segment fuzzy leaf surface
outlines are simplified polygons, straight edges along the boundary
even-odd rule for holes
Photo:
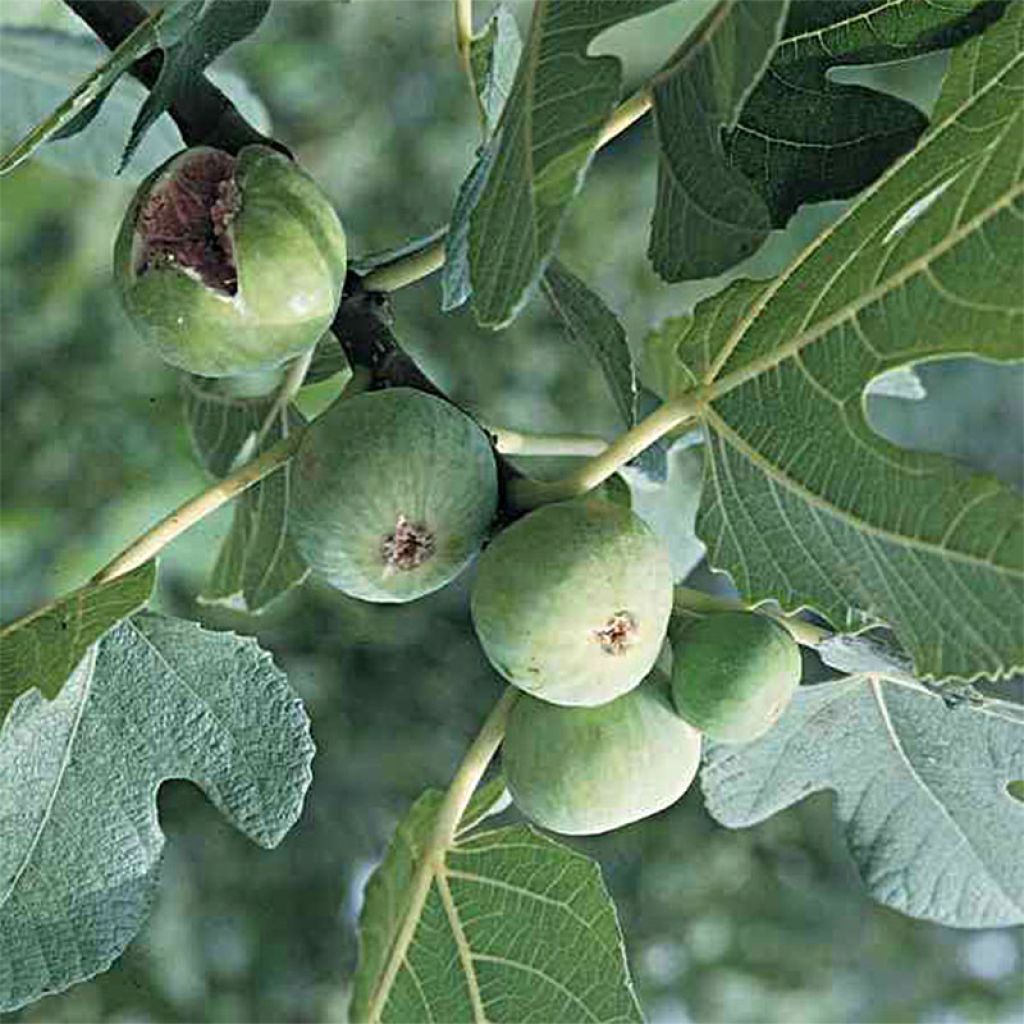
[[[0,727],[17,698],[30,689],[36,689],[48,700],[53,700],[90,646],[112,626],[142,608],[150,598],[156,581],[156,562],[151,561],[118,578],[102,584],[88,584],[62,597],[29,616],[0,629]]]
[[[156,792],[166,779],[191,779],[239,830],[264,847],[276,846],[298,817],[309,782],[313,746],[306,714],[282,674],[253,640],[206,630],[183,620],[143,613],[121,623],[87,652],[56,699],[48,702],[35,692],[18,699],[0,734],[0,1008],[9,1010],[106,970],[138,930],[152,901],[164,838],[157,816]]]
[[[742,746],[711,745],[701,777],[707,809],[720,823],[733,828],[751,826],[816,792],[830,789],[835,795],[835,811],[863,880],[876,900],[907,915],[957,927],[997,927],[1024,923],[1024,806],[1007,792],[1007,784],[1024,776],[1024,719],[1014,707],[996,702],[977,708],[964,704],[950,710],[942,699],[918,687],[856,675],[840,681],[801,688],[777,725],[760,739]]]
[[[310,569],[299,553],[287,529],[288,513],[292,490],[291,465],[286,465],[244,492],[235,500],[231,530],[223,543],[209,581],[199,598],[205,602],[239,605],[252,612],[259,611],[305,579]],[[183,379],[186,419],[195,450],[204,467],[216,477],[228,474],[241,447],[259,430],[273,404],[275,395],[258,398],[239,398],[224,394],[216,380],[188,376]],[[291,406],[286,420],[280,415],[264,439],[255,456],[304,424],[302,416]]]
[[[877,622],[888,623],[913,659],[917,677],[928,679],[999,677],[1024,664],[1024,513],[1018,493],[993,477],[969,472],[946,457],[902,450],[873,433],[864,414],[864,390],[873,378],[912,362],[969,352],[994,361],[1020,360],[1024,327],[1024,290],[1020,286],[1021,223],[1024,209],[1024,7],[1017,5],[977,41],[954,54],[946,84],[945,118],[773,283],[741,281],[698,306],[694,316],[675,319],[653,340],[646,365],[669,395],[698,387],[709,401],[700,409],[708,454],[698,529],[714,566],[728,571],[747,600],[777,599],[788,609],[812,606],[845,633]]]
[[[667,281],[713,276],[743,259],[759,246],[771,228],[768,208],[745,176],[730,167],[723,148],[723,129],[733,127],[746,99],[762,75],[778,40],[787,8],[787,0],[728,0],[716,6],[656,76],[652,86],[654,118],[659,147],[657,195],[648,254],[656,271]]]
[[[368,884],[360,925],[360,959],[350,1013],[352,1021],[374,1019],[411,1024],[428,1021],[463,1022],[581,1021],[622,1022],[642,1020],[633,991],[615,911],[594,862],[523,825],[461,835],[439,860],[412,938],[389,987],[381,987],[398,934],[408,913],[410,887],[421,853],[429,842],[442,796],[428,790],[400,824],[385,858]],[[497,780],[485,794],[488,807],[502,792]]]
[[[453,308],[472,291],[477,319],[483,325],[500,329],[517,315],[550,259],[564,215],[581,186],[603,126],[620,96],[622,64],[613,56],[588,57],[590,41],[607,28],[663,5],[666,0],[538,0],[514,82],[497,127],[462,186],[453,212],[445,290],[445,308]]]

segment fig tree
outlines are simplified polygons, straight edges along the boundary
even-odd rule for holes
[[[784,627],[766,616],[742,611],[710,615],[672,633],[673,664],[672,675],[673,700],[680,715],[696,728],[713,739],[731,743],[749,742],[766,732],[782,714],[800,682],[802,667],[799,646]]]
[[[216,377],[250,372],[277,365],[313,346],[331,322],[339,304],[346,267],[346,238],[338,217],[316,183],[291,160],[267,146],[245,146],[236,157],[210,147],[192,147],[171,158],[142,183],[124,217],[115,246],[115,276],[124,305],[139,334],[168,362],[196,375]]]
[[[544,700],[567,705],[596,705],[606,703],[636,686],[652,668],[664,640],[672,603],[672,576],[668,551],[643,521],[626,507],[597,498],[546,505],[505,529],[483,554],[471,597],[472,616],[479,639],[492,665],[513,684]]]
[[[523,813],[541,826],[563,834],[594,834],[609,831],[660,811],[677,801],[692,783],[700,763],[700,734],[677,715],[670,703],[667,679],[657,670],[631,691],[599,707],[562,707],[521,694],[510,712],[503,749],[503,765],[510,794]]]
[[[290,529],[300,551],[311,567],[333,585],[353,597],[375,602],[407,602],[435,590],[453,579],[480,548],[497,507],[497,475],[493,453],[485,433],[466,415],[447,402],[415,390],[400,388],[338,400],[307,429],[294,461],[295,489],[290,514]]]

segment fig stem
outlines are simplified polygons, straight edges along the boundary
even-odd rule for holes
[[[462,67],[467,77],[473,95],[479,104],[471,63],[471,48],[473,35],[472,18],[472,0],[454,0],[454,14],[456,37],[456,46]]]
[[[602,438],[594,435],[520,432],[512,429],[481,423],[482,428],[493,438],[496,450],[501,454],[508,455],[512,454],[527,456],[577,456],[590,457],[598,455],[607,449],[608,443]]]
[[[528,510],[547,503],[566,500],[586,494],[610,477],[621,467],[669,432],[685,424],[695,417],[699,409],[700,399],[692,392],[665,403],[634,427],[621,435],[600,454],[590,459],[571,474],[554,481],[540,481],[523,478],[510,481],[507,497],[514,508]]]
[[[294,456],[304,431],[300,429],[293,432],[269,448],[261,455],[178,507],[141,535],[91,578],[91,583],[103,583],[124,575],[151,559],[168,544],[193,525],[285,464]]]
[[[382,264],[363,277],[362,282],[366,290],[388,292],[394,291],[414,283],[430,275],[443,267],[445,260],[445,234],[425,244],[423,248],[407,253],[391,262]]]
[[[393,262],[382,263],[361,279],[364,286],[369,291],[394,291],[421,280],[443,267],[445,260],[445,235],[425,243],[423,247],[395,258]],[[643,86],[614,110],[598,136],[595,149],[600,149],[628,128],[651,109],[653,101],[653,95],[649,86]]]
[[[429,840],[420,853],[413,878],[409,886],[409,901],[402,921],[368,1005],[367,1019],[372,1024],[378,1023],[411,943],[435,878],[443,875],[445,855],[452,843],[460,821],[483,775],[503,740],[508,716],[518,694],[515,687],[509,686],[492,709],[465,755],[450,784],[437,814]]]
[[[795,641],[801,645],[815,648],[834,634],[829,630],[816,625],[796,615],[788,614],[765,607],[755,607],[739,599],[715,596],[702,591],[683,586],[675,586],[673,602],[674,612],[683,614],[694,613],[699,615],[733,611],[751,611],[774,619],[787,630]]]

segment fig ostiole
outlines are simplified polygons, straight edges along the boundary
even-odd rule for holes
[[[277,365],[311,348],[331,323],[340,301],[347,260],[345,234],[336,213],[314,180],[287,157],[264,145],[245,146],[236,157],[211,147],[193,147],[174,156],[143,181],[125,215],[115,246],[115,276],[125,309],[139,334],[169,363],[198,376],[217,377],[248,373]]]
[[[747,743],[766,733],[784,712],[799,685],[803,663],[798,645],[784,626],[764,615],[742,611],[714,614],[687,624],[673,625],[671,643],[673,654],[672,683],[673,700],[679,715],[713,740],[729,743]]]
[[[497,509],[497,473],[493,452],[485,434],[470,418],[449,403],[419,391],[399,388],[338,400],[307,429],[294,461],[295,488],[290,513],[290,530],[303,557],[320,576],[348,595],[372,602],[406,602],[436,590],[457,576],[481,547]]]
[[[510,712],[502,753],[503,767],[512,799],[525,815],[542,827],[567,835],[597,834],[611,830],[656,813],[676,802],[692,784],[700,763],[701,734],[678,716],[670,703],[667,678],[655,670],[636,688],[612,701],[596,707],[564,707],[521,694]]]
[[[664,640],[672,605],[672,574],[668,551],[645,523],[626,507],[597,498],[545,505],[504,530],[483,553],[471,595],[471,611],[476,632],[489,661],[510,682],[534,696],[557,704],[591,706],[609,702],[639,684],[655,663]]]

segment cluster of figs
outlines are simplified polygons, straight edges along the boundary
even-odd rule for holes
[[[654,813],[674,803],[691,785],[699,765],[702,734],[730,744],[755,740],[777,720],[800,681],[800,650],[785,628],[770,617],[743,611],[673,618],[673,579],[667,547],[642,519],[622,503],[591,495],[542,506],[496,532],[500,482],[490,438],[470,417],[443,399],[404,387],[341,398],[307,428],[295,457],[289,529],[303,557],[319,576],[348,595],[370,602],[408,602],[444,587],[477,558],[470,599],[473,624],[484,652],[498,673],[523,692],[509,714],[502,756],[509,791],[522,812],[543,827],[566,834],[599,834]],[[234,155],[202,146],[180,152],[143,182],[124,218],[115,249],[115,274],[126,310],[142,337],[173,365],[202,376],[229,377],[277,366],[311,348],[330,324],[340,301],[346,265],[346,237],[334,210],[315,182],[286,156],[257,144]]]

